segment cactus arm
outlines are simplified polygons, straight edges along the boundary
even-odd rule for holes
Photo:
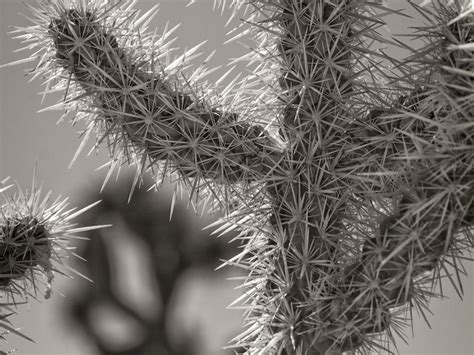
[[[52,21],[48,31],[54,42],[57,60],[92,101],[92,107],[97,110],[99,119],[112,150],[119,141],[127,153],[136,151],[151,164],[164,161],[185,176],[191,178],[204,178],[227,184],[256,181],[265,176],[278,161],[281,149],[262,127],[239,121],[237,114],[220,110],[195,97],[193,93],[182,93],[145,63],[138,63],[131,58],[128,51],[121,48],[116,38],[94,16],[92,12],[77,9],[64,11],[59,18]]]
[[[340,312],[332,319],[333,323],[350,321],[360,326],[354,338],[365,338],[364,334],[377,333],[386,330],[390,336],[404,316],[396,313],[394,309],[407,306],[414,307],[423,315],[427,310],[427,299],[433,296],[433,290],[436,284],[441,281],[442,274],[446,274],[460,296],[462,296],[461,274],[465,273],[461,261],[466,250],[471,250],[473,245],[471,229],[474,223],[474,156],[472,120],[473,106],[469,97],[472,92],[472,53],[461,49],[472,46],[473,32],[469,20],[459,21],[446,25],[448,21],[459,14],[438,3],[436,13],[442,14],[434,20],[432,30],[437,35],[429,46],[418,50],[407,62],[427,66],[422,88],[414,89],[410,95],[398,99],[393,108],[381,110],[371,116],[379,125],[378,133],[398,135],[401,149],[383,155],[388,160],[374,169],[394,169],[392,164],[397,164],[400,176],[408,180],[385,188],[385,193],[396,187],[400,188],[398,197],[394,197],[395,205],[394,212],[382,218],[378,230],[374,230],[374,236],[364,242],[360,260],[346,269],[341,283],[333,289],[335,294],[345,294],[345,301]],[[446,268],[449,264],[454,270],[454,278]]]
[[[474,86],[472,78],[473,62],[472,51],[467,50],[473,43],[472,15],[463,17],[457,16],[463,11],[459,4],[452,7],[437,3],[432,16],[432,27],[426,30],[425,37],[433,41],[415,53],[409,62],[427,67],[424,86],[398,102],[410,103],[403,109],[393,110],[386,117],[395,116],[408,123],[394,130],[412,138],[412,147],[418,147],[401,153],[407,159],[403,171],[413,175],[401,193],[394,212],[383,218],[375,237],[365,241],[361,260],[348,268],[343,284],[352,286],[345,289],[362,314],[374,308],[374,303],[389,308],[399,307],[409,303],[423,313],[427,307],[426,299],[433,295],[426,288],[427,283],[431,289],[441,278],[444,270],[457,292],[462,296],[460,276],[464,271],[460,260],[465,252],[472,249],[473,243],[471,228],[474,224],[474,133],[472,121],[474,106],[471,98]],[[451,265],[456,277],[452,279],[444,264]],[[420,149],[424,154],[420,158]]]

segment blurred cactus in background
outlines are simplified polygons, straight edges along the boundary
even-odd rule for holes
[[[195,333],[173,335],[173,329],[178,327],[175,315],[176,308],[183,307],[179,300],[179,294],[182,283],[192,269],[214,274],[220,260],[231,256],[236,247],[229,244],[232,233],[217,239],[209,236],[210,232],[202,230],[206,222],[197,223],[182,201],[177,201],[171,221],[169,207],[172,198],[170,188],[162,188],[152,194],[144,188],[136,188],[128,205],[127,200],[132,179],[121,179],[117,183],[111,184],[100,194],[96,191],[87,192],[87,200],[102,199],[101,204],[94,209],[94,213],[83,216],[79,222],[84,225],[103,223],[114,224],[113,228],[95,230],[87,236],[91,239],[84,242],[78,253],[87,260],[81,271],[94,283],[85,282],[69,294],[69,312],[72,320],[80,326],[101,355],[150,354],[176,355],[209,354],[198,351],[204,339],[199,339],[199,329],[195,329]],[[137,327],[139,336],[128,330],[129,336],[120,335],[120,340],[102,329],[111,327],[105,320],[99,321],[100,313],[110,309],[125,329]],[[143,268],[133,267],[134,250],[137,258],[141,260]],[[124,288],[138,288],[137,278],[141,280],[141,288],[128,293]],[[225,346],[225,339],[216,339],[223,341],[219,347]],[[221,328],[233,329],[222,323]],[[154,302],[146,301],[152,296]],[[202,219],[211,220],[209,215]],[[214,295],[220,290],[213,290]],[[188,315],[187,322],[191,323]]]
[[[110,175],[125,162],[138,165],[132,191],[144,173],[151,173],[159,185],[167,177],[190,191],[192,205],[204,201],[211,210],[221,208],[226,212],[217,225],[219,232],[237,231],[244,248],[226,263],[248,271],[243,283],[245,295],[235,302],[246,309],[246,328],[232,343],[250,354],[337,354],[347,351],[367,352],[393,350],[394,334],[401,334],[414,309],[424,315],[441,279],[447,277],[462,296],[463,253],[471,252],[474,217],[474,187],[473,12],[471,0],[408,2],[424,18],[425,24],[412,35],[425,43],[420,49],[409,48],[405,40],[384,38],[379,32],[387,16],[403,16],[403,12],[385,7],[379,1],[331,0],[232,0],[232,16],[245,16],[245,24],[232,31],[233,39],[253,37],[248,54],[241,58],[250,74],[223,88],[205,79],[213,71],[204,64],[191,72],[189,63],[198,55],[199,45],[178,56],[172,50],[172,28],[159,35],[147,29],[157,6],[141,16],[134,8],[134,1],[48,0],[31,7],[33,26],[18,30],[26,48],[35,52],[30,59],[38,61],[31,75],[45,79],[47,92],[65,91],[64,99],[53,108],[75,113],[73,122],[85,122],[84,140],[94,135],[98,144],[105,143],[111,152]],[[384,53],[385,45],[396,45],[412,53],[401,62]],[[217,0],[214,4],[225,7],[225,0]]]

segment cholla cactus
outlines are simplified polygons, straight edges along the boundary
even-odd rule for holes
[[[51,284],[56,272],[66,274],[62,267],[64,259],[69,257],[73,248],[69,243],[72,239],[77,238],[78,233],[101,227],[102,226],[82,227],[77,227],[74,222],[74,218],[96,205],[97,202],[77,211],[73,209],[67,210],[67,199],[63,200],[59,198],[52,202],[50,193],[42,197],[41,188],[37,188],[34,181],[32,191],[22,192],[19,188],[14,195],[7,192],[14,185],[5,185],[8,179],[4,179],[0,184],[0,299],[0,328],[7,333],[12,332],[25,338],[32,340],[10,325],[8,318],[13,313],[16,306],[25,303],[29,295],[36,298],[40,285],[44,290],[44,298],[50,298],[52,291]]]
[[[233,341],[235,346],[244,347],[249,354],[319,354],[388,349],[413,308],[423,313],[448,264],[453,267],[456,276],[462,272],[461,255],[472,247],[474,164],[473,8],[470,1],[426,1],[421,5],[410,3],[427,21],[414,35],[425,41],[423,47],[401,62],[387,56],[381,48],[388,43],[409,47],[400,41],[384,39],[377,31],[384,25],[384,16],[400,14],[374,1],[338,0],[265,0],[233,1],[234,13],[245,11],[250,28],[236,28],[235,38],[250,34],[256,41],[252,51],[245,57],[252,74],[222,90],[203,81],[210,70],[203,66],[188,75],[189,61],[196,55],[197,46],[178,58],[169,53],[171,29],[162,35],[151,34],[147,28],[156,8],[141,16],[133,7],[134,1],[74,1],[48,0],[32,9],[34,26],[21,29],[26,48],[37,51],[32,58],[39,60],[32,74],[45,78],[49,91],[66,90],[65,99],[56,107],[77,112],[74,121],[83,120],[87,127],[85,138],[96,132],[98,143],[105,142],[111,151],[112,168],[125,161],[138,163],[138,172],[151,171],[159,182],[168,175],[191,188],[192,199],[213,198],[227,210],[219,231],[238,229],[246,248],[227,263],[248,269],[248,277],[244,280],[245,296],[237,302],[247,309],[246,330]],[[461,281],[447,273],[455,287]]]

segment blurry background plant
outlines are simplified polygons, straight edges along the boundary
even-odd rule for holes
[[[101,223],[113,224],[113,228],[93,231],[88,242],[83,243],[79,253],[87,262],[82,265],[83,273],[94,282],[78,280],[73,290],[69,290],[69,313],[97,348],[99,354],[109,355],[116,354],[161,354],[166,355],[223,354],[222,346],[237,333],[240,323],[240,312],[234,312],[234,317],[224,312],[225,302],[231,300],[232,291],[227,297],[222,288],[224,277],[238,277],[239,273],[224,270],[216,271],[222,260],[230,258],[238,248],[229,242],[233,235],[229,233],[219,238],[212,237],[208,230],[201,230],[213,220],[203,211],[200,219],[186,208],[186,203],[179,198],[170,217],[171,189],[165,185],[156,192],[150,193],[144,187],[135,189],[131,201],[127,204],[133,178],[122,177],[119,181],[108,185],[99,196],[97,187],[86,193],[87,201],[93,201],[100,197],[102,202],[93,213],[83,217],[80,223],[86,225]],[[193,283],[202,287],[212,287],[215,293],[200,297]],[[219,327],[209,329],[208,321],[219,323]]]
[[[381,305],[382,317],[376,317],[384,320],[378,329],[371,327],[369,323],[368,334],[359,334],[359,330],[368,325],[364,323],[370,319],[362,318],[357,321],[364,322],[358,325],[359,329],[353,327],[346,328],[349,323],[345,318],[354,316],[354,305],[365,295],[366,281],[373,282],[373,265],[376,269],[380,260],[377,261],[378,256],[382,256],[382,265],[378,267],[382,269],[382,285],[374,289],[380,288],[384,295],[389,297],[386,305],[391,309],[394,305],[403,305],[408,300],[417,303],[421,308],[417,309],[423,311],[427,297],[431,291],[423,289],[421,282],[413,286],[409,284],[411,274],[417,276],[425,274],[419,272],[432,269],[435,263],[435,280],[438,280],[438,260],[439,250],[452,247],[451,243],[446,244],[438,237],[457,240],[457,248],[451,249],[451,252],[455,256],[465,249],[466,240],[460,238],[460,235],[450,231],[441,230],[428,221],[429,212],[437,217],[432,220],[443,220],[444,212],[453,212],[450,209],[457,203],[462,207],[460,211],[463,216],[471,216],[471,208],[472,186],[468,182],[472,173],[472,138],[469,119],[471,118],[472,106],[470,106],[469,93],[472,92],[469,71],[473,61],[469,59],[469,48],[472,34],[468,17],[462,16],[453,21],[454,25],[437,27],[437,23],[446,23],[456,16],[456,11],[441,9],[439,15],[444,18],[435,20],[431,34],[435,36],[429,38],[433,40],[426,50],[418,52],[411,58],[411,64],[415,64],[412,71],[399,63],[395,62],[402,70],[402,76],[397,78],[400,79],[401,87],[392,86],[396,90],[392,93],[371,91],[370,83],[363,87],[359,83],[353,87],[367,89],[369,95],[375,95],[360,101],[349,101],[355,98],[356,91],[347,88],[353,83],[354,78],[348,78],[346,75],[338,75],[337,72],[345,68],[349,57],[346,55],[344,47],[339,47],[335,44],[346,40],[352,42],[354,33],[348,30],[348,21],[345,23],[338,20],[351,18],[351,21],[367,21],[370,23],[371,19],[355,16],[350,6],[337,8],[327,4],[320,8],[328,11],[315,11],[319,15],[318,21],[327,21],[326,25],[333,25],[339,28],[332,28],[342,37],[332,37],[329,33],[327,38],[320,38],[318,43],[322,48],[316,47],[320,52],[328,49],[326,46],[332,47],[338,53],[329,60],[341,61],[341,65],[329,70],[334,76],[325,77],[321,82],[313,78],[310,81],[302,82],[299,76],[320,74],[319,69],[331,67],[328,63],[318,69],[319,57],[313,53],[308,54],[314,62],[311,61],[301,62],[297,58],[307,60],[301,51],[297,50],[294,44],[300,40],[302,43],[311,40],[311,36],[321,35],[315,23],[305,22],[312,16],[306,17],[312,5],[310,3],[294,2],[295,7],[288,6],[279,9],[273,14],[272,6],[276,4],[270,1],[265,4],[269,6],[267,15],[273,19],[260,26],[261,31],[260,43],[262,51],[257,53],[260,57],[270,62],[274,55],[275,45],[283,44],[278,50],[283,60],[275,66],[283,69],[283,73],[287,73],[280,78],[279,84],[284,89],[282,94],[278,85],[270,87],[271,95],[275,87],[278,91],[274,97],[283,101],[275,105],[275,110],[272,111],[272,100],[263,94],[263,105],[270,115],[275,114],[275,117],[284,118],[281,124],[285,128],[279,132],[290,144],[289,154],[290,160],[304,165],[306,161],[299,160],[309,153],[305,150],[309,145],[308,135],[311,130],[297,120],[302,120],[308,127],[315,122],[305,121],[310,110],[314,110],[314,102],[310,102],[314,95],[311,91],[317,83],[324,83],[318,87],[320,100],[323,99],[325,109],[332,99],[333,103],[341,100],[342,97],[355,106],[351,107],[358,112],[347,121],[342,109],[343,105],[321,113],[317,108],[316,113],[330,116],[339,121],[330,126],[329,131],[322,130],[326,133],[336,134],[335,141],[328,139],[329,148],[335,142],[338,148],[333,150],[344,154],[345,149],[351,154],[354,153],[356,159],[349,159],[349,166],[333,166],[329,162],[330,172],[336,168],[344,170],[344,178],[331,176],[333,184],[340,179],[339,183],[349,188],[354,184],[361,189],[350,192],[349,195],[337,196],[339,200],[349,203],[343,197],[351,196],[351,193],[365,192],[373,201],[376,201],[375,206],[366,205],[366,201],[352,200],[353,207],[356,207],[353,212],[349,207],[348,213],[357,212],[352,217],[360,222],[360,212],[366,209],[369,217],[374,217],[373,212],[380,217],[365,226],[356,223],[353,225],[356,228],[346,232],[347,243],[342,243],[344,248],[335,249],[349,254],[337,259],[343,261],[338,267],[343,269],[344,272],[349,271],[348,276],[352,281],[345,285],[336,285],[332,281],[329,284],[329,300],[332,298],[333,285],[337,292],[346,293],[349,297],[360,295],[347,304],[336,304],[335,309],[330,312],[329,319],[334,316],[342,317],[341,325],[336,320],[332,335],[328,333],[324,336],[329,336],[334,341],[337,338],[344,343],[347,340],[354,345],[358,342],[357,337],[361,335],[364,337],[375,331],[386,327],[384,316],[388,316],[378,295],[374,295],[374,307],[378,309]],[[283,292],[286,281],[291,281],[294,278],[283,275],[273,275],[270,289],[257,296],[265,299],[269,296],[281,301],[284,307],[276,307],[270,321],[264,331],[250,333],[250,339],[262,335],[268,339],[273,338],[269,343],[291,352],[292,346],[294,351],[298,343],[305,342],[305,336],[299,327],[309,326],[301,323],[307,317],[296,317],[293,321],[288,317],[295,314],[305,307],[318,307],[318,302],[307,302],[307,299],[303,302],[288,301],[287,294],[294,296],[294,290],[288,293]],[[69,68],[79,83],[84,86],[87,94],[87,78],[81,70],[81,54],[73,51],[68,54],[68,37],[89,34],[88,25],[81,25],[81,20],[90,21],[90,15],[82,10],[76,12],[64,12],[63,22],[44,21],[43,25],[56,24],[62,30],[61,26],[71,26],[55,38],[55,44],[59,52],[55,53],[54,47],[44,47],[53,49],[51,52],[57,59],[71,59],[72,67]],[[265,230],[258,230],[269,238],[268,254],[273,254],[279,261],[262,257],[273,265],[276,262],[278,267],[274,270],[277,273],[295,272],[304,275],[305,273],[311,273],[312,267],[306,267],[306,271],[300,270],[293,263],[301,259],[301,250],[299,250],[299,244],[292,244],[291,240],[287,245],[288,240],[278,229],[267,235]],[[214,158],[219,158],[218,154],[214,156],[210,152],[199,152],[204,155],[209,163],[203,162],[195,172],[192,169],[188,170],[190,161],[179,161],[178,169],[181,169],[185,176],[195,177],[200,175],[196,171],[203,170],[213,179],[223,179],[229,181],[245,176],[238,164],[242,164],[231,159],[228,162],[228,169],[220,173],[212,162]],[[244,155],[248,154],[251,158],[248,162],[243,159],[253,169],[257,179],[270,172],[269,167],[264,165],[275,160],[274,142],[270,143],[268,136],[258,134],[262,130],[257,128],[247,136],[258,143],[261,138],[270,150],[254,161],[252,147],[242,147]],[[276,206],[276,220],[272,220],[273,225],[289,226],[302,221],[301,227],[308,226],[308,220],[301,214],[295,217],[294,212],[312,206],[304,204],[301,206],[294,205],[285,198],[282,205]],[[276,175],[282,174],[282,184],[290,177],[289,190],[273,191],[270,197],[277,198],[281,193],[289,192],[286,197],[291,196],[291,190],[298,199],[300,188],[307,192],[309,202],[312,193],[306,191],[305,181],[311,179],[305,175],[309,170],[302,169],[293,171],[284,169]],[[178,105],[181,109],[186,109],[189,104],[189,97],[169,90],[174,90],[165,86],[160,89],[160,95],[168,96],[168,106]],[[195,113],[200,119],[218,121],[228,114],[214,109],[209,109],[208,112],[200,113],[199,110],[191,112],[194,115]],[[413,237],[413,243],[407,243],[406,236],[401,231],[414,223],[424,224],[422,231],[428,233],[410,234]],[[223,129],[227,129],[224,133],[235,138],[245,131],[246,123],[241,121],[234,125],[231,124]],[[410,164],[420,158],[427,158],[424,155],[432,149],[428,167],[422,167],[426,173],[416,177],[416,169],[420,166]],[[130,148],[126,140],[131,137],[131,146],[141,143],[134,136],[141,131],[130,123],[130,129],[125,136],[120,136],[120,139],[124,138],[127,150]],[[362,72],[380,68],[387,63],[375,61],[375,62],[360,61]],[[104,108],[103,101],[101,107],[96,107],[107,114],[117,114],[114,100],[107,100]],[[387,246],[379,245],[381,241],[376,238],[365,239],[365,235],[372,230],[376,235],[379,230],[386,237]],[[450,154],[453,154],[464,162],[464,166],[459,170],[454,169],[453,175],[448,173],[452,167],[449,166],[451,162],[456,162]],[[354,146],[344,146],[344,139],[338,136],[339,124],[349,136]],[[159,157],[160,140],[151,140],[151,158]],[[266,80],[269,74],[279,73],[274,67],[259,67],[264,70],[258,73]],[[408,172],[405,176],[397,176],[397,173],[404,171],[396,164],[405,161],[405,167],[409,171],[411,169],[415,176],[410,176]],[[329,195],[323,188],[320,192],[320,197],[315,196],[317,201],[330,202]],[[445,184],[449,185],[449,179],[461,179],[455,182],[449,196],[445,196]],[[291,268],[281,263],[278,257],[291,256]],[[455,257],[453,261],[457,277],[464,272]],[[364,296],[363,305],[356,305],[365,316],[368,310],[364,304],[368,299]],[[106,119],[103,123],[112,124],[111,129],[115,134],[117,126],[113,126],[120,122]],[[312,318],[313,331],[325,328]],[[265,251],[264,244],[257,245],[257,248],[251,251],[260,256],[259,251]],[[245,222],[253,228],[259,225],[261,221],[250,220]],[[326,83],[335,83],[339,85],[339,91],[326,87]],[[424,87],[426,79],[432,79],[437,83],[432,87],[428,85]],[[193,124],[183,127],[189,129],[186,133],[192,136],[194,130]],[[256,111],[250,113],[258,115],[260,107],[257,101],[253,101]],[[117,44],[109,37],[112,51],[117,50]],[[414,253],[406,251],[412,248],[417,249],[418,242],[423,248]],[[279,325],[272,322],[279,322],[282,327],[280,332],[273,331],[273,327]],[[265,341],[258,341],[249,346],[265,346]],[[450,44],[445,48],[450,51],[448,56],[439,50],[444,48],[443,45]],[[282,35],[281,42],[274,41],[272,35]],[[366,33],[375,29],[371,25],[361,30]],[[298,70],[303,68],[297,67],[305,62],[309,66],[303,70],[304,73]],[[377,80],[384,80],[384,73],[376,73]],[[390,193],[399,189],[404,190],[400,194],[391,196]],[[408,270],[398,273],[403,265],[411,266]],[[367,120],[351,121],[354,117],[366,117]],[[379,22],[380,16],[372,23],[376,27],[382,23]],[[125,52],[115,53],[121,61]],[[172,128],[169,132],[174,140],[176,133]],[[459,137],[455,131],[459,129],[465,132]],[[281,248],[291,251],[290,255],[281,252]],[[422,249],[429,245],[427,257],[423,256],[426,252]],[[242,153],[239,147],[234,147],[237,155]],[[416,281],[428,281],[428,286],[431,281],[429,279],[417,279]],[[294,321],[299,324],[293,326],[285,327]],[[362,260],[357,260],[360,256],[359,246],[362,250]],[[317,312],[310,315],[318,317],[322,312]],[[365,52],[377,57],[377,52]],[[378,197],[373,192],[386,193],[385,197],[382,193]],[[447,208],[438,202],[445,200]],[[396,221],[406,220],[396,227]],[[348,226],[336,226],[336,231]],[[452,221],[457,229],[459,221]],[[350,270],[356,270],[358,272],[352,276]],[[329,265],[320,265],[320,271]],[[318,291],[320,301],[323,289]],[[254,205],[250,206],[253,213],[256,209]],[[357,58],[360,53],[350,53]],[[256,89],[247,87],[249,93]],[[424,260],[414,260],[422,255]],[[379,39],[374,32],[372,39]],[[286,210],[286,217],[279,214]],[[308,50],[309,47],[302,46],[300,49]],[[318,121],[321,126],[325,126],[325,122]],[[327,244],[329,247],[339,238]],[[391,324],[396,330],[397,326],[396,322]],[[256,1],[252,4],[263,4],[263,2]],[[315,169],[316,175],[323,170]],[[431,187],[424,184],[430,180]],[[331,159],[340,159],[329,154]],[[444,159],[443,154],[447,154],[449,159]],[[332,185],[323,179],[320,182]],[[425,15],[436,15],[421,11]],[[324,302],[320,306],[323,306],[322,314],[324,315]],[[176,98],[170,99],[171,92]],[[233,115],[228,115],[231,120],[235,118]],[[469,218],[459,217],[468,222]],[[392,197],[393,201],[383,199]],[[369,116],[364,109],[370,110]],[[426,37],[427,33],[422,33],[421,36]],[[270,192],[274,183],[270,183]],[[381,220],[387,223],[377,224]],[[305,31],[300,26],[307,26]],[[324,166],[325,159],[320,159]],[[397,281],[397,276],[404,276]],[[261,311],[254,307],[253,310],[259,312]],[[177,69],[171,65],[170,70]],[[281,184],[279,182],[275,183],[275,187]],[[296,298],[301,296],[297,291]],[[389,81],[394,78],[385,77]],[[303,84],[301,92],[299,84]],[[127,108],[126,112],[134,112]],[[328,158],[324,154],[319,157]],[[306,288],[300,287],[299,290],[302,291]],[[424,209],[428,214],[421,213]],[[270,38],[270,43],[264,40]],[[407,257],[414,262],[408,262]],[[421,196],[417,193],[424,191]],[[341,326],[346,329],[343,333]],[[207,131],[203,136],[207,138]],[[137,42],[134,45],[142,46]],[[225,161],[228,158],[221,156]],[[101,98],[93,104],[100,102]],[[378,59],[383,60],[383,55]],[[331,263],[332,267],[338,266]],[[317,346],[325,346],[323,343]],[[347,18],[339,12],[348,16]],[[310,339],[316,335],[309,336]],[[258,241],[265,241],[257,238]],[[125,65],[125,69],[130,69]],[[332,306],[334,302],[329,302]],[[292,116],[295,120],[291,121]]]

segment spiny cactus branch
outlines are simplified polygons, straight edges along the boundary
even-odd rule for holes
[[[223,184],[261,180],[276,165],[281,155],[277,146],[262,127],[239,121],[237,114],[213,108],[203,100],[198,99],[196,92],[182,93],[174,85],[172,80],[164,78],[165,74],[156,70],[154,64],[160,60],[152,56],[149,61],[137,62],[123,49],[119,47],[117,40],[108,28],[102,24],[96,13],[70,10],[58,15],[62,17],[52,20],[49,30],[55,44],[57,59],[80,86],[98,113],[97,123],[103,126],[104,133],[103,138],[109,140],[112,151],[119,142],[125,152],[137,151],[144,155],[152,166],[159,161],[166,161],[186,177],[211,179]]]

